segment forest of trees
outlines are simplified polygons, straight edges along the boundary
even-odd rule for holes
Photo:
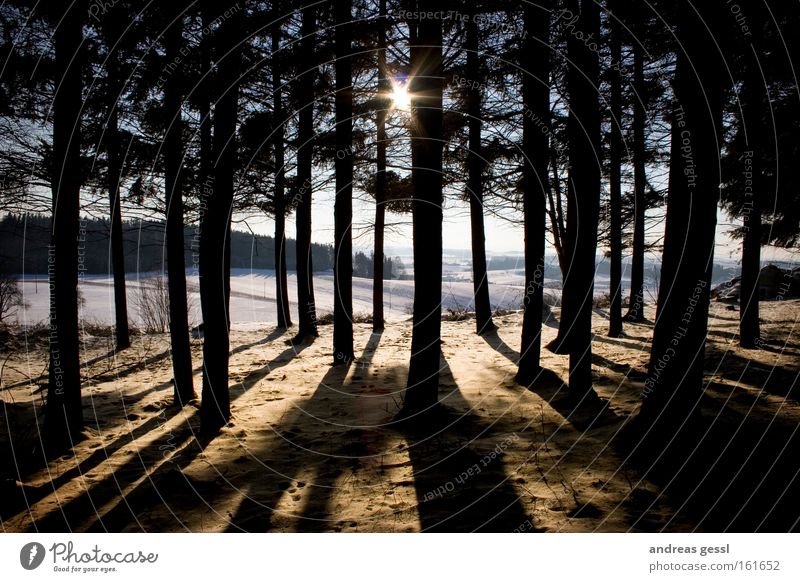
[[[332,362],[339,365],[353,360],[353,275],[374,278],[373,328],[383,328],[383,280],[394,276],[384,252],[385,231],[412,223],[414,292],[412,346],[401,418],[422,419],[438,402],[441,348],[443,209],[461,206],[471,235],[476,333],[495,331],[489,282],[502,261],[487,261],[486,216],[498,217],[519,227],[526,285],[517,382],[527,386],[540,381],[542,348],[570,356],[568,388],[575,406],[599,406],[592,384],[592,314],[597,256],[605,253],[611,284],[608,335],[618,338],[629,323],[645,320],[644,271],[648,252],[662,255],[650,365],[635,428],[663,449],[691,439],[702,377],[717,224],[730,218],[742,243],[741,345],[759,343],[758,277],[763,244],[794,248],[800,237],[797,169],[800,150],[796,79],[790,56],[800,57],[796,31],[800,13],[787,3],[739,0],[736,12],[726,0],[627,3],[620,0],[467,1],[357,0],[305,3],[286,0],[43,3],[13,0],[0,6],[3,73],[0,82],[0,210],[11,217],[46,231],[49,242],[25,250],[25,273],[45,266],[53,293],[46,431],[51,447],[65,447],[82,424],[77,283],[83,216],[112,243],[92,253],[97,269],[114,273],[118,349],[128,346],[125,272],[163,268],[168,275],[176,404],[184,404],[197,393],[191,379],[185,276],[196,252],[205,329],[201,415],[203,433],[213,434],[229,420],[230,272],[237,267],[274,268],[279,327],[295,329],[294,343],[313,341],[318,332],[313,273],[333,267],[335,293]],[[558,337],[542,347],[542,316],[546,253],[556,256],[563,284]],[[321,245],[312,220],[323,191],[332,202],[323,211],[334,216],[334,236]],[[232,228],[256,216],[274,222],[274,237],[254,237]],[[297,270],[298,322],[291,321],[285,271]],[[372,256],[354,252],[354,241],[366,231],[374,241]],[[622,296],[622,260],[631,263],[630,295]],[[148,252],[134,262],[130,244]],[[355,211],[367,203],[373,209],[365,217]],[[13,263],[21,253],[4,246]],[[297,232],[286,233],[290,216]]]
[[[0,222],[0,272],[16,274],[47,275],[47,249],[50,242],[51,219],[47,216],[28,215],[24,217],[8,214]],[[131,221],[120,224],[125,272],[129,274],[166,271],[165,240],[165,222]],[[112,261],[110,239],[111,224],[107,220],[87,218],[81,221],[80,231],[83,250],[81,269],[85,274],[110,274]],[[275,240],[273,236],[257,235],[231,230],[231,266],[238,269],[275,270]],[[183,229],[184,259],[187,268],[191,273],[195,268],[199,252],[197,229],[188,226]],[[322,272],[333,268],[333,249],[332,245],[314,244],[312,250],[315,271]],[[284,245],[287,252],[286,265],[289,270],[295,270],[294,240],[287,240]],[[371,277],[371,272],[358,276]]]

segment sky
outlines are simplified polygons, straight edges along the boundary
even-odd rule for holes
[[[448,200],[444,209],[443,244],[444,249],[461,249],[468,257],[471,246],[469,208],[466,202]],[[523,226],[488,214],[485,219],[487,254],[523,254]],[[318,243],[331,245],[334,241],[333,193],[325,191],[315,192],[312,214],[312,241]],[[373,238],[368,226],[372,224],[374,213],[374,203],[355,198],[354,203],[354,246],[356,250],[371,251],[373,244]],[[715,260],[739,262],[742,242],[730,238],[729,232],[739,224],[720,210],[718,214],[717,237]],[[387,213],[387,225],[395,224],[387,229],[385,245],[389,247],[412,247],[411,216]],[[769,247],[763,247],[762,261],[800,261],[800,252]],[[274,235],[274,222],[267,217],[256,220],[248,220],[248,224],[257,234]],[[294,216],[290,215],[287,220],[287,235],[294,239],[296,230]],[[663,222],[649,234],[651,239],[663,234]],[[652,218],[657,219],[660,210],[651,212]],[[659,253],[652,253],[650,258],[659,259]],[[548,244],[548,253],[555,252]]]

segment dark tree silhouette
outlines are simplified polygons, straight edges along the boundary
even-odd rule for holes
[[[192,373],[192,361],[189,336],[186,276],[185,272],[183,187],[182,168],[184,154],[182,132],[183,75],[181,67],[175,67],[164,83],[165,126],[164,151],[166,217],[165,238],[168,270],[169,324],[172,356],[174,391],[174,402],[182,406],[195,397]],[[183,14],[185,6],[184,2],[175,2],[173,11],[167,13],[167,28],[164,33],[166,63],[180,62],[183,43]]]
[[[631,270],[631,284],[628,310],[624,319],[633,322],[640,322],[644,320],[644,264],[645,242],[645,214],[647,207],[645,192],[647,180],[645,167],[646,155],[645,132],[646,114],[645,110],[644,47],[635,39],[633,43],[633,62],[634,66],[633,79],[633,155],[634,177],[634,225],[632,241]],[[628,8],[633,19],[632,28],[634,35],[644,34],[643,13],[646,8],[639,4],[631,4]]]
[[[434,19],[423,19],[418,22],[410,22],[411,68],[414,74],[410,82],[413,119],[411,125],[412,151],[414,270],[414,289],[412,342],[408,381],[403,407],[404,414],[412,414],[429,408],[437,402],[441,349],[440,343],[442,274],[442,159],[443,155],[442,136],[443,67],[442,56],[442,22]],[[425,5],[426,9],[435,11],[443,7],[443,2],[435,1]]]
[[[298,292],[298,332],[295,338],[298,342],[318,335],[315,299],[314,292],[311,246],[312,174],[314,135],[313,119],[315,66],[316,4],[307,4],[302,7],[302,21],[300,46],[298,58],[300,65],[295,79],[298,102],[301,103],[298,115],[298,139],[296,189],[296,241]]]
[[[352,311],[352,278],[353,272],[352,233],[353,149],[352,144],[353,106],[351,54],[352,50],[352,0],[338,0],[335,4],[335,54],[335,114],[336,122],[335,133],[336,149],[335,172],[336,192],[334,213],[335,219],[334,296],[334,314],[333,347],[334,365],[348,363],[354,358]]]
[[[759,303],[759,278],[761,267],[762,223],[762,203],[764,184],[762,180],[764,152],[767,143],[764,129],[767,119],[764,111],[767,97],[760,54],[762,50],[761,43],[763,29],[762,8],[754,2],[750,4],[753,21],[750,43],[742,42],[744,64],[743,85],[741,100],[741,123],[746,139],[748,151],[743,156],[750,159],[751,183],[749,188],[745,185],[744,192],[745,201],[742,213],[744,224],[744,232],[742,240],[742,262],[740,292],[740,345],[745,348],[755,348],[760,338]]]
[[[78,312],[78,252],[80,193],[82,179],[80,165],[82,90],[81,69],[84,53],[82,28],[86,9],[84,2],[78,1],[62,11],[56,10],[51,15],[55,25],[55,92],[53,107],[52,243],[48,250],[50,302],[49,378],[45,428],[48,448],[70,448],[83,426],[80,377]]]
[[[233,209],[234,173],[236,162],[236,134],[242,35],[244,19],[239,5],[231,4],[226,18],[216,33],[217,72],[215,82],[218,91],[214,108],[214,178],[213,191],[203,216],[200,246],[200,284],[204,331],[203,356],[203,387],[201,409],[201,431],[211,435],[227,423],[230,416],[230,398],[228,384],[229,336],[230,249],[231,214]]]
[[[281,4],[276,2],[274,6],[274,13],[271,33],[272,61],[271,65],[273,102],[273,140],[275,173],[274,186],[276,299],[277,307],[277,324],[279,328],[289,328],[292,324],[288,291],[286,253],[285,221],[286,215],[285,172],[285,133],[284,126],[286,122],[283,106],[283,89],[279,54],[281,49]]]
[[[108,167],[106,176],[111,218],[110,238],[114,288],[116,350],[121,350],[130,347],[130,338],[127,305],[125,273],[125,261],[123,241],[120,187],[122,181],[124,146],[119,126],[119,110],[122,105],[123,81],[120,54],[120,47],[124,30],[123,18],[128,15],[121,14],[121,6],[114,6],[109,10],[100,27],[101,33],[108,50],[105,62],[106,82],[105,92],[108,114],[104,136]]]
[[[524,309],[520,355],[517,382],[528,386],[535,378],[540,368],[540,361],[544,281],[547,196],[549,189],[548,165],[550,153],[549,132],[542,132],[537,123],[549,128],[550,124],[550,11],[553,3],[548,0],[537,5],[527,3],[524,13],[525,39],[521,53],[523,112],[523,206],[525,230],[525,282]]]
[[[477,333],[483,334],[497,328],[492,320],[486,257],[483,196],[483,174],[485,163],[481,145],[482,133],[481,98],[483,82],[481,62],[479,55],[478,26],[475,17],[477,13],[475,2],[466,2],[467,15],[465,40],[467,89],[466,94],[466,110],[468,129],[467,171],[468,175],[466,193],[469,198],[470,212],[472,260],[475,310]]]
[[[379,20],[377,29],[378,89],[379,97],[376,102],[377,106],[376,121],[376,163],[375,186],[375,214],[373,268],[373,330],[378,331],[384,329],[384,243],[387,179],[386,172],[387,154],[386,119],[390,102],[388,95],[391,90],[391,85],[388,75],[386,59],[386,36],[387,0],[380,0],[379,7]]]
[[[567,222],[569,267],[563,286],[563,308],[558,337],[569,355],[569,387],[574,396],[582,397],[592,392],[591,367],[591,320],[596,256],[601,173],[600,162],[600,119],[598,101],[598,81],[599,65],[597,53],[586,43],[580,40],[577,31],[599,39],[600,20],[598,4],[593,0],[574,0],[569,3],[571,12],[579,17],[574,32],[568,32],[568,78],[570,113],[568,121],[569,167]]]
[[[618,337],[623,333],[622,314],[622,291],[621,287],[622,271],[622,194],[621,173],[623,144],[622,139],[622,76],[621,72],[622,54],[622,30],[618,8],[619,0],[609,0],[608,25],[610,29],[610,49],[611,57],[610,82],[610,120],[611,130],[609,154],[609,208],[610,222],[609,243],[610,279],[609,337]]]
[[[676,40],[677,51],[672,120],[671,162],[661,277],[654,334],[642,408],[638,418],[650,438],[677,443],[685,442],[679,435],[689,438],[699,414],[698,403],[702,395],[703,370],[720,178],[719,158],[726,69],[723,54],[725,44],[717,17],[726,9],[722,0],[699,4],[683,0],[676,7],[677,17]]]

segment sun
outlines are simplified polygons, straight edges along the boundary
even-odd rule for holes
[[[407,84],[395,81],[392,81],[392,91],[390,95],[393,108],[404,111],[410,111],[411,107],[411,96],[408,90]]]

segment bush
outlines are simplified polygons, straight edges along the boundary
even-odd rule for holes
[[[139,313],[144,333],[164,333],[168,330],[170,318],[169,309],[169,298],[166,281],[163,275],[149,279],[144,279],[134,293],[133,301]]]
[[[607,309],[611,307],[611,293],[603,293],[605,294],[598,295],[593,298],[593,308]]]
[[[18,282],[16,278],[7,274],[2,274],[0,277],[0,323],[5,323],[7,319],[14,317],[21,308],[25,307],[22,291],[20,290]]]

